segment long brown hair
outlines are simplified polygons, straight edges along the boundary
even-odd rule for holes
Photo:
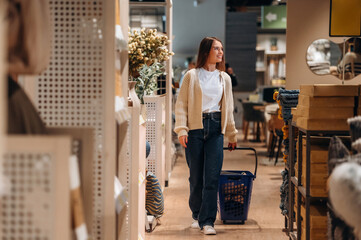
[[[218,41],[219,42],[223,45],[222,41],[215,37],[206,37],[201,41],[198,52],[196,68],[201,68],[206,64],[212,45],[214,41]],[[216,68],[221,71],[225,71],[225,58],[223,53],[222,60],[222,61],[218,63],[216,63]]]

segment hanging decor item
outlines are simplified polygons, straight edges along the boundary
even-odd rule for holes
[[[128,51],[129,57],[129,80],[137,82],[135,90],[142,104],[144,103],[143,98],[144,95],[150,95],[157,90],[157,78],[164,73],[164,62],[168,60],[170,56],[174,55],[174,53],[168,51],[167,46],[170,42],[166,35],[158,33],[156,29],[151,29],[147,30],[143,29],[139,32],[135,30],[132,32],[129,31]]]

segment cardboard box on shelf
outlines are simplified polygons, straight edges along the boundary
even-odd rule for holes
[[[329,84],[315,84],[313,85],[301,85],[300,88],[300,94],[309,96],[313,97],[318,96],[328,96],[332,97],[341,96],[358,96],[359,94],[359,85],[349,85]]]
[[[310,107],[354,107],[355,103],[355,97],[352,96],[348,97],[313,97],[301,94],[300,93],[298,100],[298,105],[300,105]]]
[[[318,205],[310,205],[310,240],[323,240],[323,239],[327,240],[327,211],[326,206]],[[301,239],[306,239],[306,229],[305,227],[306,211],[305,207],[302,203],[301,208],[301,215],[302,219],[301,226]]]
[[[311,175],[322,175],[326,177],[328,176],[328,167],[326,163],[315,163],[311,165],[310,171]],[[302,166],[303,168],[303,172],[305,172],[305,162]],[[312,153],[311,155],[311,159],[313,157]],[[328,161],[326,155],[326,162]]]
[[[327,231],[327,229],[310,229],[310,236],[309,240],[328,240]],[[304,226],[302,226],[301,240],[306,240],[305,234],[306,236],[306,231]]]
[[[310,223],[311,229],[327,229],[327,209],[326,205],[310,205]],[[305,218],[306,214],[306,210],[304,205],[302,203],[301,208],[301,216]]]
[[[328,152],[327,150],[323,150],[313,149],[311,147],[310,156],[310,163],[313,164],[317,163],[322,164],[320,163],[326,164],[328,161]],[[302,153],[303,164],[306,164],[306,148],[304,145]]]
[[[354,108],[352,107],[310,107],[299,105],[297,107],[297,116],[302,117],[304,117],[310,119],[342,119],[346,120],[346,119],[354,116]]]
[[[312,130],[337,131],[348,131],[349,129],[346,119],[310,119],[303,117],[297,117],[297,121],[296,122],[298,127],[308,130]]]
[[[316,163],[321,164],[326,164],[328,161],[328,150],[330,139],[331,138],[325,137],[310,137],[310,163],[312,164]],[[302,139],[302,163],[305,164],[306,162],[306,139],[304,136]]]
[[[327,190],[327,181],[328,177],[327,175],[317,174],[311,174],[310,177],[310,190],[311,192],[313,188],[320,189],[322,189],[322,192],[326,192]],[[304,173],[301,178],[301,183],[304,187],[306,184],[306,177]],[[319,194],[315,195],[310,195],[314,197],[319,197]],[[304,169],[303,167],[303,173],[307,172],[306,171],[305,167]]]
[[[326,184],[328,176],[327,166],[328,158],[328,147],[330,139],[326,137],[311,137],[310,140],[310,195],[314,197],[327,197],[327,186]],[[306,179],[306,140],[304,136],[302,139],[302,174],[299,178],[297,172],[295,174],[300,182],[301,180],[301,185],[305,187]],[[295,164],[295,168],[298,169],[298,165],[299,161],[297,161],[297,167]],[[297,150],[298,153],[298,147]]]
[[[326,187],[326,185],[322,186],[318,185],[311,185],[310,188],[310,195],[313,197],[328,197],[327,185]]]

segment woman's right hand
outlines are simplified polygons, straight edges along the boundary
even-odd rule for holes
[[[182,136],[180,136],[179,139],[180,144],[184,147],[187,148],[188,138],[188,136],[184,135]]]

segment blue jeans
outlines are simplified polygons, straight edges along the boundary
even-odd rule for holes
[[[189,181],[190,185],[190,190],[189,205],[192,212],[192,217],[199,221],[199,225],[201,229],[206,225],[214,226],[214,222],[216,218],[217,210],[217,201],[218,183],[223,161],[223,135],[221,132],[221,118],[220,114],[216,114],[207,117],[203,117],[203,129],[190,130],[188,134],[188,143],[185,151],[186,155],[186,158],[190,173]]]

